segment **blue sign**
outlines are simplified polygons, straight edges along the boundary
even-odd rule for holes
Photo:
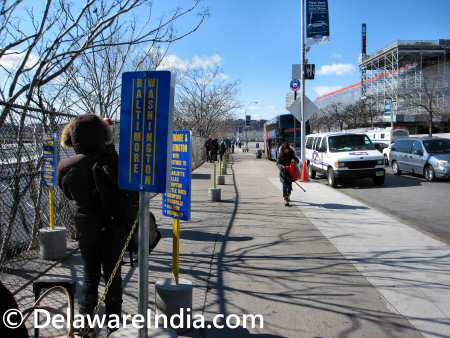
[[[174,131],[172,141],[172,166],[170,176],[168,192],[163,195],[163,215],[174,218],[187,221],[190,219],[191,197],[191,132],[186,130],[179,131]]]
[[[170,151],[173,97],[173,79],[169,71],[143,71],[139,72],[127,72],[122,75],[122,83],[120,125],[119,168],[119,185],[121,189],[162,193],[166,191],[167,173],[170,169]]]
[[[328,0],[306,0],[306,34],[309,44],[312,44],[320,42],[328,42],[330,33],[329,23]]]
[[[290,82],[290,87],[294,92],[298,90],[300,87],[300,81],[296,79],[295,79],[291,81]]]
[[[57,183],[56,173],[58,161],[58,139],[57,134],[52,134],[50,135],[46,135],[43,142],[43,181],[47,187],[56,187]]]

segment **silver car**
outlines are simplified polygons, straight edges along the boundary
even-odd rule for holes
[[[394,174],[399,175],[406,172],[423,175],[427,180],[431,182],[438,178],[450,178],[450,139],[433,137],[417,138],[410,137],[397,139],[391,147],[390,156],[389,160]]]

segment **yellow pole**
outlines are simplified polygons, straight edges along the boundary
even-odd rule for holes
[[[180,221],[181,220],[173,218],[173,249],[172,266],[172,270],[173,274],[176,284],[180,283],[179,282],[179,263],[180,241]]]
[[[213,165],[213,186],[215,190],[216,188],[216,163],[214,160]]]
[[[49,190],[49,227],[52,231],[53,230],[55,226],[55,222],[54,203],[54,192],[52,187],[50,187]]]

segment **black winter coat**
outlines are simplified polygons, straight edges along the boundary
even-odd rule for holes
[[[118,187],[118,156],[113,145],[105,146],[106,137],[105,126],[98,117],[91,115],[85,115],[77,118],[72,130],[71,140],[77,154],[61,161],[58,166],[58,184],[67,198],[74,201],[77,207],[75,218],[75,224],[78,230],[92,226],[108,227],[118,223],[122,223],[125,216],[123,212],[121,193]]]
[[[296,156],[294,150],[291,148],[289,148],[289,152],[286,154],[281,150],[278,156],[277,161],[277,165],[282,166],[288,166],[290,165],[292,160],[294,160],[297,164],[299,161],[299,160]]]

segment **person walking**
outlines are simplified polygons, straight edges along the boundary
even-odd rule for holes
[[[291,191],[292,193],[292,186],[293,178],[291,174],[289,173],[288,168],[292,163],[299,163],[299,159],[296,156],[294,150],[290,147],[288,142],[284,142],[281,146],[279,152],[277,160],[277,165],[280,171],[280,179],[282,183],[283,187],[283,197],[286,206],[289,206]]]
[[[207,161],[212,163],[211,150],[211,145],[212,139],[210,138],[208,138],[204,145],[205,151],[206,151]]]
[[[98,301],[98,288],[102,272],[106,284],[111,277],[112,279],[105,301],[105,307],[107,319],[112,315],[121,316],[122,304],[122,283],[120,265],[113,278],[112,272],[119,259],[121,250],[125,243],[128,217],[125,213],[124,202],[118,186],[118,157],[113,144],[109,143],[111,136],[104,121],[94,114],[86,114],[73,119],[62,133],[61,143],[66,146],[74,148],[76,154],[60,161],[58,168],[58,184],[67,198],[75,202],[76,208],[74,219],[77,236],[84,269],[84,281],[80,305],[80,314],[92,316]],[[93,332],[82,332],[83,336],[89,337]]]
[[[218,153],[219,151],[220,161],[223,161],[223,157],[225,153],[227,148],[226,143],[225,139],[224,141],[223,139],[220,143]]]
[[[211,153],[212,161],[217,161],[217,157],[219,149],[219,143],[217,139],[213,139],[211,142],[210,153]]]

